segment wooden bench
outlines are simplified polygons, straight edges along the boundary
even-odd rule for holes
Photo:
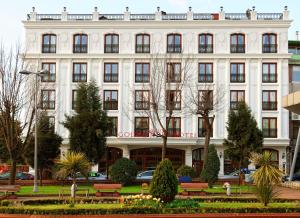
[[[97,191],[96,194],[97,197],[108,197],[106,196],[119,197],[120,195],[120,191],[122,187],[122,185],[120,184],[94,184],[94,189]]]
[[[208,183],[181,183],[180,185],[182,190],[181,195],[187,196],[196,195],[204,195],[207,193],[204,190],[208,188]]]
[[[7,197],[9,192],[10,193],[13,195],[20,190],[21,186],[17,185],[1,185],[0,188],[0,192],[4,193],[4,196]]]
[[[71,190],[70,192],[70,186],[69,188],[65,187],[64,187],[60,189],[59,192],[59,197],[63,198],[64,196],[64,194],[70,194]],[[84,191],[85,193],[85,197],[88,198],[89,196],[89,188],[78,188],[76,189],[76,193],[77,193],[81,191]]]

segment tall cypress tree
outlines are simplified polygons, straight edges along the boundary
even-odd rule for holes
[[[263,138],[262,131],[257,127],[257,123],[254,117],[252,116],[250,108],[244,103],[239,103],[236,110],[230,110],[226,128],[228,133],[227,139],[224,140],[224,145],[226,149],[226,152],[231,160],[237,163],[240,170],[243,167],[247,167],[249,163],[249,158],[250,152],[261,152],[262,147],[263,143]]]
[[[101,100],[99,94],[99,89],[94,81],[88,83],[79,83],[77,90],[77,95],[75,101],[75,116],[66,116],[66,120],[63,124],[70,132],[70,150],[84,153],[91,163],[95,164],[99,163],[102,156],[103,156],[106,142],[107,131],[109,127],[110,123],[108,118],[106,112],[102,110],[102,105]]]

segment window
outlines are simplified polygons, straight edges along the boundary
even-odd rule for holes
[[[213,35],[211,34],[200,34],[199,37],[199,45],[198,52],[201,53],[213,53]]]
[[[119,53],[119,35],[117,34],[107,34],[105,35],[105,39],[104,52],[107,53]]]
[[[135,82],[139,83],[148,82],[150,81],[150,64],[148,63],[136,63],[135,66]]]
[[[213,64],[211,63],[199,63],[199,74],[198,81],[201,82],[213,82]]]
[[[135,93],[135,110],[149,110],[150,104],[149,91],[141,90],[136,90]]]
[[[230,45],[231,53],[245,53],[245,35],[243,34],[231,34],[230,41]]]
[[[136,117],[135,120],[135,127],[134,136],[137,137],[149,137],[149,118],[147,117]]]
[[[76,34],[75,36],[74,34],[73,41],[73,53],[87,53],[88,37],[86,34]]]
[[[201,110],[213,110],[213,91],[211,90],[199,90],[198,93],[198,109]]]
[[[42,37],[42,53],[56,53],[56,35],[54,34],[44,34]]]
[[[104,63],[105,72],[104,73],[104,82],[118,82],[118,63]]]
[[[181,82],[181,64],[179,63],[167,63],[167,82]]]
[[[105,90],[104,93],[104,110],[118,110],[118,91],[114,90]]]
[[[85,63],[73,63],[73,82],[86,82],[87,80],[87,64]]]
[[[205,137],[206,133],[206,126],[204,120],[204,118],[200,117],[198,119],[198,137]],[[210,136],[213,137],[213,129],[211,129]],[[209,118],[209,122],[213,121],[212,120],[212,118]]]
[[[108,134],[106,135],[111,136],[117,136],[118,130],[118,117],[109,117],[111,125],[109,129],[108,127]]]
[[[231,67],[230,80],[232,82],[236,82],[238,83],[245,82],[245,64],[243,63],[231,63]]]
[[[277,110],[277,91],[262,91],[262,109],[265,110]]]
[[[77,93],[79,92],[76,90],[72,90],[72,109],[74,110],[76,107]]]
[[[277,64],[275,63],[263,63],[262,70],[262,81],[265,83],[273,83],[277,82]]]
[[[167,53],[181,53],[181,45],[182,41],[181,36],[180,34],[168,34],[167,39]]]
[[[277,138],[277,118],[263,118],[262,120],[262,124],[263,134],[264,138]]]
[[[167,90],[166,106],[167,110],[181,110],[181,91]]]
[[[136,37],[136,53],[150,53],[150,35],[148,34],[137,34]]]
[[[245,100],[245,91],[241,90],[234,90],[230,91],[230,109],[232,110],[236,110],[237,108],[238,103],[240,102],[244,102]]]
[[[41,76],[41,81],[44,82],[55,82],[56,78],[56,64],[54,63],[42,63],[42,68],[43,70],[47,70],[48,72],[47,74],[43,74],[42,78]]]
[[[181,118],[175,117],[171,117],[173,118],[167,118],[168,134],[169,137],[180,137],[181,135]],[[169,120],[169,125],[168,123]]]
[[[41,90],[41,108],[44,109],[55,109],[55,90]]]
[[[292,68],[292,82],[300,82],[300,66],[293,65]]]
[[[277,35],[272,33],[265,33],[267,34],[263,34],[263,39],[262,52],[265,53],[277,53]]]

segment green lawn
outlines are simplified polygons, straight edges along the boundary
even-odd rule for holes
[[[39,191],[38,193],[34,193],[32,192],[33,188],[33,186],[22,186],[20,191],[16,194],[23,195],[45,195],[43,194],[52,195],[58,195],[60,189],[62,188],[66,189],[63,194],[68,194],[70,193],[69,188],[70,190],[70,186],[41,186],[39,187]],[[122,188],[121,190],[121,194],[126,194],[141,193],[141,186],[135,185],[133,186],[127,186]],[[221,187],[223,186],[215,186],[214,188],[210,188],[206,190],[207,192],[214,193],[224,193],[227,191]],[[79,185],[78,188],[89,188],[89,193],[94,195],[95,191],[92,186],[84,185]],[[252,192],[252,187],[245,186],[241,186],[241,189],[242,193],[251,192]],[[235,193],[235,190],[233,188],[232,193]],[[84,193],[83,191],[79,191],[78,193]],[[179,191],[181,191],[180,189],[179,187]],[[232,186],[235,187],[237,186]]]

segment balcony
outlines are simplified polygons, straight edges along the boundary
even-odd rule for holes
[[[136,128],[134,134],[135,137],[149,137],[149,129],[147,128]]]
[[[262,109],[265,110],[277,110],[277,101],[272,101],[274,102],[262,102]]]
[[[245,82],[245,75],[243,74],[231,74],[230,77],[230,82],[235,83],[241,83]]]
[[[73,47],[73,53],[87,53],[87,45],[86,44],[82,45],[78,45],[74,44]]]
[[[135,110],[149,110],[150,106],[149,108],[150,105],[150,102],[148,101],[135,101]]]
[[[200,84],[202,82],[213,82],[213,75],[211,74],[199,74],[199,80]]]
[[[263,74],[262,77],[262,82],[267,83],[276,83],[277,81],[277,75],[275,74]]]
[[[105,51],[103,52],[108,53],[119,53],[119,44],[106,44],[105,47]]]
[[[168,136],[171,137],[181,137],[181,129],[179,128],[168,128]]]
[[[168,45],[167,48],[167,52],[170,53],[181,53],[181,45],[176,45],[178,44],[174,45]]]
[[[137,44],[136,47],[136,53],[150,53],[150,45],[148,44]]]
[[[105,100],[104,103],[104,110],[118,110],[118,101],[114,100]]]
[[[213,53],[213,45],[212,44],[209,44],[205,45],[199,45],[199,47],[198,52],[201,53]]]
[[[263,129],[262,133],[263,131],[263,137],[266,138],[277,138],[277,128],[275,129]]]
[[[118,82],[118,74],[106,74],[104,77],[104,82]]]
[[[56,53],[56,44],[43,44],[42,47],[42,53]]]
[[[232,54],[233,53],[245,53],[245,45],[244,44],[240,44],[236,45],[231,44],[230,49]]]
[[[136,83],[149,82],[150,78],[150,75],[148,74],[136,74],[135,77],[135,81]]]
[[[277,44],[263,44],[262,51],[264,53],[277,53]]]

